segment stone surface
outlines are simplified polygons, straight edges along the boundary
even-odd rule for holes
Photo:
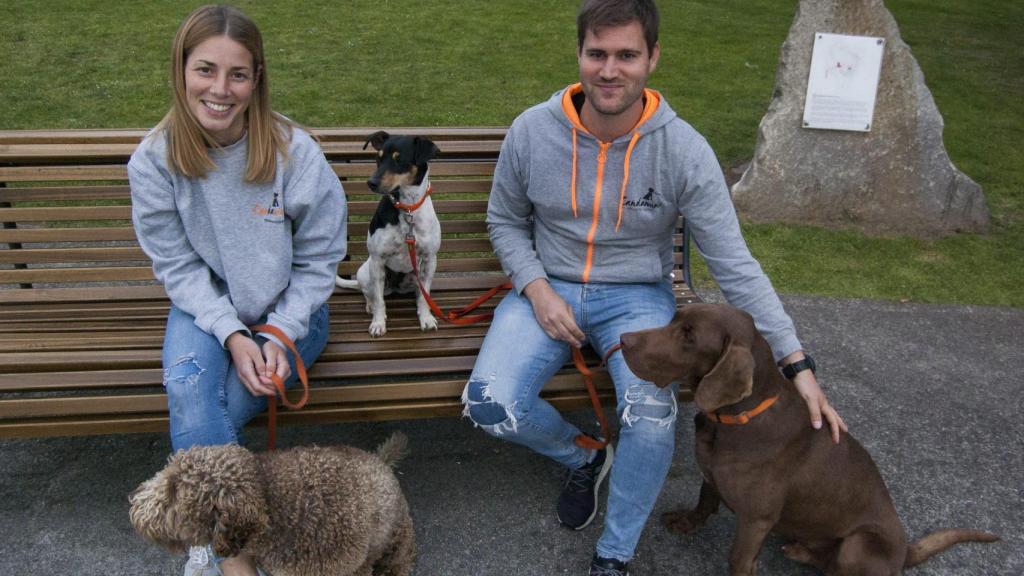
[[[749,221],[803,223],[860,230],[870,234],[933,237],[956,232],[985,232],[988,224],[988,211],[981,187],[953,165],[943,145],[943,121],[921,71],[908,46],[902,41],[896,22],[881,0],[801,0],[790,33],[782,48],[772,101],[760,127],[754,157],[750,166],[732,190],[738,212]],[[816,32],[883,37],[886,42],[871,132],[865,133],[801,128],[814,38]]]

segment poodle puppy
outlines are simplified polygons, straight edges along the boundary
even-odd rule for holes
[[[369,576],[373,575],[406,576],[411,572],[415,554],[414,533],[408,506],[392,469],[403,455],[408,440],[398,432],[371,453],[349,447],[306,447],[256,454],[236,445],[191,448],[172,455],[166,467],[130,494],[130,519],[134,529],[147,539],[178,553],[191,546],[211,544],[215,553],[225,558],[244,552],[252,556],[259,566],[276,576]]]

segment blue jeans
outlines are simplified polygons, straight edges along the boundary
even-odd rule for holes
[[[466,414],[474,423],[493,436],[521,444],[568,467],[577,469],[588,461],[590,453],[572,442],[581,431],[564,420],[555,408],[538,396],[544,385],[571,357],[569,344],[549,338],[536,320],[529,300],[511,291],[498,306],[463,396]],[[675,385],[662,389],[633,375],[620,354],[613,354],[607,366],[616,387],[619,438],[610,478],[605,528],[597,544],[598,555],[629,562],[668,472],[673,454],[677,410]],[[606,350],[618,343],[621,333],[667,325],[674,315],[677,306],[669,283],[641,284],[583,284],[551,279],[552,288],[573,308],[576,322],[593,348],[603,356]]]
[[[252,395],[238,377],[229,352],[221,346],[217,338],[199,329],[194,322],[195,318],[172,305],[168,318],[162,356],[164,371],[163,378],[169,406],[171,442],[174,451],[197,445],[218,445],[230,443],[239,443],[242,429],[248,421],[267,408],[267,397]],[[325,303],[310,318],[308,335],[295,343],[307,367],[312,365],[326,345],[328,330],[328,308]],[[293,354],[288,350],[288,357],[293,371],[285,385],[292,386],[297,380]]]

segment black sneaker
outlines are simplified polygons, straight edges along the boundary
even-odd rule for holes
[[[566,527],[576,530],[580,530],[586,527],[595,517],[597,510],[599,489],[611,467],[613,458],[613,447],[609,444],[603,449],[598,451],[591,462],[577,469],[568,471],[565,483],[557,504],[557,513],[559,521]]]
[[[589,576],[629,576],[628,568],[628,564],[614,559],[606,559],[595,555],[590,566]]]

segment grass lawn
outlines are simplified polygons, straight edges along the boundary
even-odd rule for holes
[[[264,31],[275,108],[308,126],[507,125],[521,111],[576,78],[574,1],[473,2],[462,0],[319,0],[295,3],[238,1]],[[871,298],[1024,306],[1024,68],[1024,3],[989,0],[889,0],[888,4],[921,66],[946,123],[946,146],[955,165],[983,186],[993,219],[988,235],[958,235],[935,241],[866,237],[856,233],[797,226],[745,225],[747,240],[780,291]],[[152,126],[162,115],[168,104],[166,71],[170,41],[180,20],[196,2],[53,1],[3,3],[0,7],[0,129],[124,127]],[[651,82],[683,117],[705,134],[726,166],[751,157],[758,125],[770,101],[779,50],[793,18],[796,2],[776,0],[661,1],[663,58]],[[702,266],[697,266],[698,283],[711,282]]]

